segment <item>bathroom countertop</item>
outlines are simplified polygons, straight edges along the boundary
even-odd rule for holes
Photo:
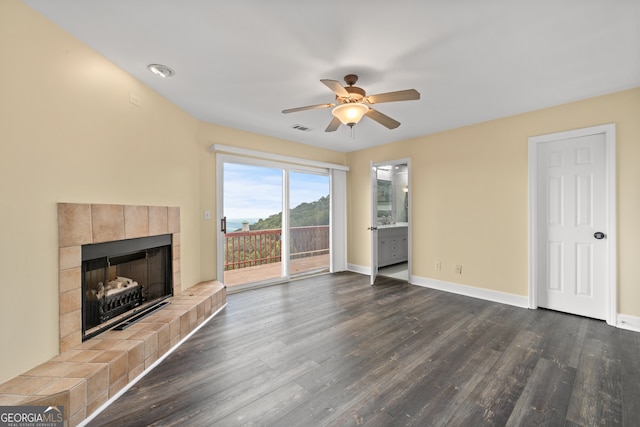
[[[408,227],[408,223],[406,222],[397,222],[399,223],[380,225],[378,225],[378,229],[396,228],[403,227]]]

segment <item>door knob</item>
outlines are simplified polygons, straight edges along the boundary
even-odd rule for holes
[[[595,232],[594,234],[594,238],[598,239],[598,240],[606,238],[608,236],[605,233],[601,232]]]

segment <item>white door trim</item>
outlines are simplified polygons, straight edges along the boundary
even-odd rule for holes
[[[538,262],[537,257],[537,185],[537,155],[539,144],[549,142],[599,134],[604,134],[605,138],[606,153],[605,166],[606,186],[607,256],[607,293],[608,297],[606,302],[607,312],[606,320],[609,325],[616,326],[617,308],[617,256],[616,252],[617,244],[616,213],[617,209],[616,200],[616,128],[614,123],[532,137],[528,138],[528,162],[529,234],[529,308],[538,308],[537,283]]]
[[[370,160],[370,224],[368,228],[370,232],[370,285],[374,285],[379,270],[378,253],[377,208],[377,169],[376,164]]]
[[[408,283],[413,283],[412,270],[412,219],[411,210],[412,196],[411,198],[412,185],[411,158],[404,158],[395,160],[375,162],[370,161],[371,201],[370,213],[371,221],[371,227],[377,227],[377,191],[373,184],[376,177],[376,168],[380,166],[395,165],[399,165],[406,164],[408,169],[408,203],[407,222],[408,238],[407,242],[408,248],[408,261],[407,265],[408,269]],[[378,272],[377,236],[377,229],[372,231],[371,244],[371,260],[370,277],[371,285],[373,285]]]

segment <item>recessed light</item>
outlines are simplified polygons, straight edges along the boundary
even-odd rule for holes
[[[166,78],[173,76],[175,73],[172,69],[164,65],[158,64],[150,64],[147,68],[152,72],[157,75],[161,77]]]

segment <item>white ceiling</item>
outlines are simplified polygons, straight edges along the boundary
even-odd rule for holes
[[[630,88],[640,86],[640,0],[395,0],[134,0],[24,0],[29,5],[200,120],[308,144],[346,152],[454,128]],[[371,94],[414,88],[421,92],[421,100],[379,104],[375,108],[403,123],[392,131],[365,117],[355,128],[355,138],[344,125],[331,134],[323,132],[332,117],[329,108],[282,114],[283,109],[334,101],[334,94],[318,80],[324,78],[338,80],[351,73],[359,74],[358,85]],[[177,74],[169,79],[160,79],[145,68],[153,62],[171,66]],[[290,128],[294,123],[312,128],[308,133]]]

